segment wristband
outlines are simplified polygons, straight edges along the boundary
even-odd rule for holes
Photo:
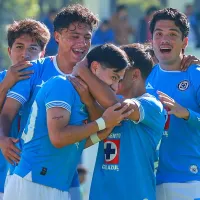
[[[98,126],[99,130],[100,131],[105,129],[106,127],[106,125],[104,119],[102,117],[100,118],[96,120],[95,120]]]
[[[93,144],[95,144],[101,141],[97,134],[98,133],[94,133],[94,134],[90,136],[90,138]]]

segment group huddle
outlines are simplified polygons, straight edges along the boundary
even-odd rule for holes
[[[83,6],[76,4],[65,8],[58,13],[54,21],[54,36],[58,46],[58,55],[43,58],[50,34],[45,25],[36,20],[28,19],[16,21],[8,27],[8,53],[13,65],[6,71],[1,72],[0,97],[0,147],[3,155],[0,161],[2,168],[0,172],[1,200],[80,200],[81,196],[77,167],[80,161],[83,150],[99,142],[99,144],[90,191],[89,200],[191,200],[200,199],[200,83],[200,68],[198,58],[185,56],[184,51],[188,43],[189,24],[185,15],[175,9],[169,8],[156,11],[150,23],[150,29],[152,36],[152,51],[154,55],[150,54],[150,47],[143,44],[129,44],[117,47],[113,44],[106,44],[94,47],[89,52],[91,41],[92,33],[98,23],[96,16]],[[183,71],[183,62],[187,64]]]

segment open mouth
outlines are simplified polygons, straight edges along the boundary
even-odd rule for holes
[[[173,50],[170,48],[166,48],[168,47],[164,48],[165,47],[161,48],[160,47],[160,52],[163,53],[169,53]]]
[[[72,49],[73,53],[78,56],[82,56],[83,55],[85,51],[81,49]]]

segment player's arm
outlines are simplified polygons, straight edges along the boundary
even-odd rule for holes
[[[189,124],[195,127],[200,130],[200,113],[193,111],[192,109],[186,108],[177,103],[177,102],[166,94],[162,92],[158,91],[158,94],[160,99],[163,104],[169,108],[168,114],[174,114],[176,117],[181,118],[187,121],[188,123]],[[197,100],[200,107],[200,87],[197,92]]]
[[[76,90],[79,94],[81,98],[81,101],[86,105],[88,113],[89,113],[90,119],[92,121],[97,119],[102,116],[103,113],[105,109],[102,108],[91,95],[91,92],[90,94],[89,89],[86,83],[79,78],[77,77],[69,77],[69,79],[75,88]]]
[[[18,148],[15,147],[15,143],[19,141],[18,140],[13,138],[11,138],[10,139],[9,134],[14,118],[18,112],[21,106],[21,104],[17,101],[16,100],[11,98],[7,98],[4,104],[0,117],[0,147],[3,154],[9,163],[18,162],[20,158],[18,154],[20,152]]]
[[[87,138],[85,146],[85,148],[87,148],[107,138],[112,131],[112,130],[114,127],[112,128],[108,128],[104,130],[100,131],[97,131],[99,132],[93,134],[88,138]]]
[[[3,81],[1,82],[0,87],[0,112],[1,112],[6,96],[9,89],[15,85],[18,81],[30,78],[30,74],[34,73],[32,72],[34,71],[20,71],[32,65],[33,64],[29,64],[31,63],[26,61],[22,61],[10,67],[9,68]]]
[[[29,97],[36,73],[34,70],[34,74],[31,75],[31,78],[24,80],[20,81],[12,87],[8,93],[2,110],[0,116],[0,147],[6,159],[11,163],[13,163],[13,161],[18,162],[20,158],[19,157],[18,152],[19,154],[19,149],[15,147],[15,143],[19,141],[18,140],[13,138],[8,138],[11,127],[13,121],[20,108],[29,98]],[[29,72],[33,70],[32,68],[27,70],[29,70]]]
[[[54,107],[50,108],[48,104],[47,107],[47,121],[49,136],[52,143],[55,147],[60,148],[61,148],[67,145],[73,144],[87,138],[94,133],[98,131],[102,130],[106,128],[110,128],[120,123],[128,114],[129,116],[132,111],[125,112],[127,108],[127,104],[119,110],[115,110],[121,106],[119,103],[111,107],[106,110],[102,116],[102,117],[99,122],[99,120],[94,121],[87,124],[82,125],[78,126],[70,125],[68,124],[70,117],[71,112],[70,109],[63,108],[59,107]]]
[[[99,104],[105,108],[107,108],[119,102],[115,94],[109,86],[105,83],[99,79],[91,72],[87,66],[87,62],[86,64],[84,61],[76,65],[73,70],[74,75],[81,77],[82,80],[88,85],[90,93],[91,93],[94,98],[95,99],[97,100]]]

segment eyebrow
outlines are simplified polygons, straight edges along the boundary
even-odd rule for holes
[[[75,31],[71,30],[70,33],[76,35],[80,35],[82,34]],[[86,33],[88,34],[84,34],[90,36],[93,34],[90,33]]]
[[[180,33],[180,31],[174,28],[170,28],[169,30],[172,31],[176,31],[174,32]],[[154,30],[154,32],[159,31],[164,31],[162,29],[158,28]]]
[[[38,47],[40,45],[36,44],[31,44],[30,46],[34,47]],[[24,45],[24,44],[19,42],[17,43],[15,44],[17,45]]]

